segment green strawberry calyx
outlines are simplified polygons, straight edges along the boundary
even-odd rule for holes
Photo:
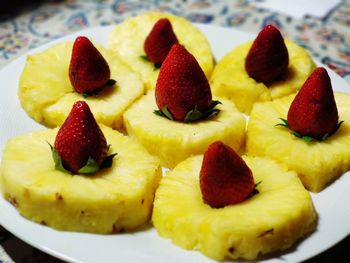
[[[79,174],[83,174],[86,175],[95,173],[100,170],[103,169],[112,167],[113,159],[117,154],[118,153],[114,153],[107,156],[100,165],[91,157],[88,158],[86,165],[79,169]],[[65,168],[63,164],[62,159],[56,148],[49,143],[48,143],[50,147],[52,154],[53,160],[55,164],[55,170],[56,170],[73,175],[73,173]],[[108,149],[110,146],[109,144]]]
[[[259,193],[259,190],[256,188],[263,182],[261,181],[258,182],[254,184],[254,188],[252,192],[248,195],[246,199],[248,199]]]
[[[152,63],[148,57],[147,55],[141,55],[140,58],[144,61],[151,63]],[[160,69],[161,65],[162,64],[156,63],[153,64],[154,66],[153,70],[155,71],[159,69]]]
[[[109,79],[103,88],[91,93],[85,93],[87,92],[82,93],[82,95],[85,99],[86,98],[93,96],[96,96],[100,94],[101,92],[107,88],[112,87],[117,83],[117,81],[113,79]]]
[[[191,122],[195,122],[201,120],[209,119],[219,114],[220,110],[215,108],[218,104],[222,104],[220,101],[214,100],[211,104],[209,108],[204,111],[202,111],[198,110],[197,106],[196,106],[186,114],[183,122],[187,123]],[[174,120],[173,116],[172,115],[167,106],[166,104],[161,110],[154,110],[154,112],[153,113],[159,116],[164,117],[170,120]]]
[[[287,120],[283,118],[279,118],[282,122],[275,125],[276,126],[281,126],[286,128],[290,130],[292,135],[296,136],[295,137],[303,139],[306,142],[318,141],[320,142],[324,141],[337,131],[340,127],[344,121],[341,121],[338,123],[336,128],[331,134],[327,133],[320,138],[320,139],[312,137],[313,136],[307,135],[303,135],[295,131],[294,131],[290,128]]]

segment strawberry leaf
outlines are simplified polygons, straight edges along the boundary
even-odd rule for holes
[[[154,110],[153,113],[159,116],[165,117],[166,118],[170,120],[174,120],[174,119],[171,113],[168,109],[167,105],[166,105],[160,110]]]
[[[100,168],[98,164],[93,158],[89,157],[87,162],[86,165],[79,169],[78,172],[81,174],[91,174],[97,172]]]
[[[114,153],[110,155],[105,158],[101,164],[100,169],[109,168],[111,167],[113,162],[113,158],[118,154],[116,153]]]
[[[117,81],[113,79],[109,79],[106,84],[106,86],[111,86],[115,85]]]
[[[290,133],[296,137],[301,138],[302,138],[302,135],[299,133],[295,131],[293,131]]]
[[[219,109],[215,109],[215,105],[216,106],[219,104],[223,104],[219,101],[216,100],[211,102],[210,108],[202,112],[198,110],[196,106],[195,107],[194,109],[189,111],[186,115],[184,119],[184,122],[194,122],[200,120],[208,119],[218,115],[220,111]]]
[[[159,70],[161,66],[162,65],[158,63],[154,63],[154,66],[153,71]]]
[[[140,58],[145,61],[150,62],[149,57],[148,59],[147,55],[141,55]]]
[[[198,110],[196,106],[195,107],[192,111],[191,109],[189,112],[188,111],[184,119],[184,122],[193,122],[199,120],[203,117],[203,113]]]
[[[113,158],[117,155],[117,153],[113,153],[105,158],[99,167],[98,163],[92,158],[90,156],[86,164],[86,165],[81,168],[77,171],[81,174],[91,174],[96,172],[102,169],[111,167],[113,162]],[[72,175],[72,172],[64,168],[61,157],[56,149],[49,143],[48,143],[50,147],[55,165],[55,169],[59,171],[67,173]],[[108,150],[110,147],[110,145],[108,145]]]
[[[290,133],[296,137],[303,139],[306,142],[318,141],[320,142],[324,141],[337,131],[341,125],[344,121],[340,121],[337,126],[335,130],[334,130],[332,134],[330,134],[326,133],[322,138],[318,139],[308,135],[302,135],[299,133],[290,129],[289,125],[287,120],[282,118],[278,118],[283,122],[275,125],[276,126],[281,126],[286,128],[292,131]]]
[[[80,168],[78,172],[81,174],[91,174],[96,172],[105,168],[109,168],[111,167],[113,163],[113,159],[117,154],[118,153],[113,153],[105,158],[99,167],[98,163],[92,158],[90,156],[89,158],[86,165],[84,167]]]
[[[72,174],[69,170],[65,169],[63,165],[62,160],[57,150],[48,142],[49,145],[52,153],[53,160],[55,164],[55,170],[56,170],[70,174]]]
[[[283,123],[279,123],[274,126],[280,126],[284,127],[289,128],[288,123],[288,121],[287,120],[283,118],[279,118],[282,122]]]
[[[147,55],[141,55],[140,57],[143,61],[152,63],[148,57]],[[161,66],[162,65],[158,63],[154,63],[154,66],[153,71],[154,71],[158,70]]]
[[[98,96],[101,92],[107,88],[114,86],[117,82],[117,81],[113,79],[109,79],[103,88],[98,90],[94,92],[88,93],[82,93],[82,96],[85,98],[87,98],[91,96]]]
[[[259,190],[257,189],[258,185],[259,185],[263,182],[261,181],[258,182],[254,184],[254,188],[252,192],[245,198],[248,199],[255,195],[259,193]]]
[[[197,109],[197,106],[193,109],[187,112],[187,113],[184,118],[184,123],[199,121],[197,120],[202,120],[211,118],[219,114],[220,110],[219,109],[215,109],[214,107],[219,104],[223,104],[219,101],[212,101],[210,108],[205,111],[202,112]],[[153,113],[159,116],[164,117],[171,120],[175,120],[174,119],[166,104],[161,110],[154,110]]]
[[[302,139],[306,142],[310,142],[314,140],[314,138],[310,136],[302,136]]]

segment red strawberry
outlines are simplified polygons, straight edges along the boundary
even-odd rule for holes
[[[206,152],[205,152],[200,173],[200,186],[204,202],[215,208],[219,208],[224,206],[238,203],[244,201],[254,190],[254,180],[250,169],[243,160],[233,149],[219,141],[210,144]]]
[[[88,93],[86,94],[97,92],[104,88],[107,84],[110,79],[110,70],[108,65],[106,61],[98,50],[94,46],[88,38],[80,36],[75,41],[73,46],[71,59],[69,67],[69,76],[71,83],[76,91],[79,93]]]
[[[152,62],[156,64],[161,65],[164,60],[169,52],[173,44],[179,43],[171,25],[171,22],[166,18],[162,18],[157,21],[154,25],[151,31],[145,40],[144,45],[144,49],[148,59]]]
[[[289,128],[303,136],[310,136],[316,139],[321,139],[325,136],[330,135],[338,128],[338,112],[332,88],[330,79],[326,70],[321,67],[317,67],[311,74],[305,82],[294,99],[289,109],[287,119]]]
[[[61,158],[64,168],[76,174],[78,173],[79,169],[86,165],[90,156],[100,166],[106,157],[108,149],[105,137],[96,122],[87,103],[83,101],[79,101],[75,102],[69,115],[59,130],[57,134],[54,146]]]
[[[168,55],[161,66],[156,86],[155,93],[156,102],[159,109],[162,110],[166,105],[175,120],[180,121],[185,121],[186,114],[195,108],[200,111],[203,112],[211,108],[212,104],[212,95],[208,81],[204,73],[193,55],[188,52],[181,44],[174,44]]]
[[[246,58],[245,65],[246,70],[249,76],[254,79],[258,82],[262,82],[266,84],[270,83],[280,78],[287,72],[289,60],[288,51],[284,42],[282,35],[278,29],[271,25],[266,25],[263,29],[259,34],[252,45],[250,49]]]

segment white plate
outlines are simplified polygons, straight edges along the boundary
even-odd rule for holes
[[[32,222],[21,217],[13,206],[12,206],[0,196],[0,224],[19,238],[37,248],[66,261],[83,262],[169,262],[214,262],[197,251],[186,251],[174,245],[168,240],[159,237],[153,228],[148,228],[141,231],[131,233],[108,235],[99,235],[58,231]],[[299,262],[320,253],[346,237],[350,232],[350,177],[347,173],[319,194],[311,194],[319,217],[317,230],[291,250],[274,258],[265,259],[265,262]],[[26,57],[22,56],[0,71],[0,145],[1,153],[7,139],[15,135],[43,128],[28,117],[25,112],[21,109],[17,95],[18,80],[24,64]],[[220,59],[228,51],[238,44],[254,38],[253,35],[235,30],[203,25],[198,25],[210,40],[216,59]],[[103,44],[107,42],[107,36],[112,27],[100,27],[81,32],[55,41],[58,42],[69,39],[74,39],[78,35],[86,35]],[[349,85],[341,78],[329,70],[334,90],[345,91],[349,89]],[[53,44],[51,43],[30,52],[33,53],[42,50]]]

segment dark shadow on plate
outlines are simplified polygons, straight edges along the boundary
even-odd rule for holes
[[[327,250],[316,256],[308,260],[302,262],[305,263],[322,263],[341,262],[345,262],[349,259],[350,239],[350,235],[347,236],[347,237]]]

